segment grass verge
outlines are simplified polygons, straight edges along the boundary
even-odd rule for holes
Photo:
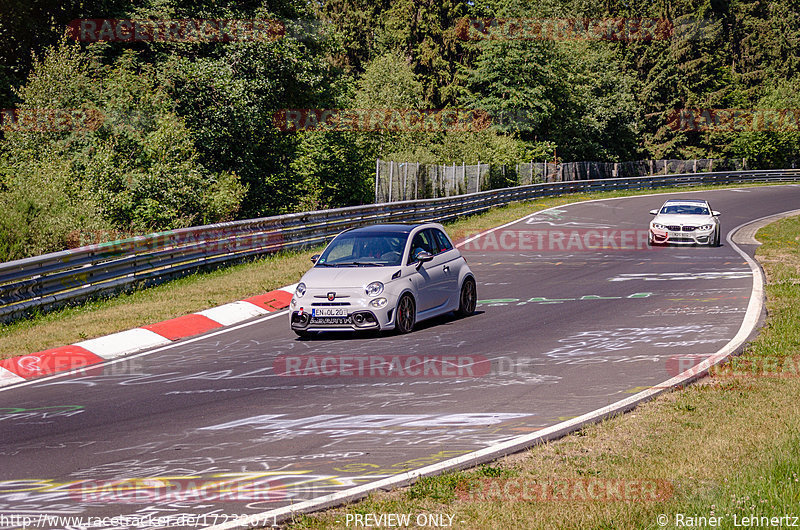
[[[662,396],[637,408],[632,412],[586,428],[564,438],[474,469],[421,480],[410,487],[373,495],[359,503],[322,513],[297,517],[288,528],[345,528],[348,514],[412,514],[411,523],[418,514],[445,514],[452,517],[453,528],[511,529],[522,528],[666,528],[705,527],[724,528],[800,526],[800,470],[800,330],[800,217],[778,221],[760,230],[757,257],[766,271],[768,320],[755,341],[725,367],[691,386]],[[598,485],[601,499],[603,488],[637,486],[657,484],[669,486],[660,495],[632,494],[625,500],[612,493],[609,500],[589,500],[581,486]]]
[[[7,325],[0,325],[0,359],[40,351],[161,321],[263,293],[296,282],[310,266],[309,257],[320,249],[282,253],[224,269],[191,275],[162,285],[39,315]],[[674,188],[661,188],[654,190],[636,190],[568,195],[523,202],[492,210],[483,214],[460,219],[448,224],[450,233],[472,233],[497,226],[517,219],[531,212],[582,200],[629,196],[647,193],[663,193],[679,191]],[[744,186],[704,186],[688,188],[689,191]]]

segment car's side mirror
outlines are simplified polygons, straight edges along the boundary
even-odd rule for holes
[[[320,255],[316,254],[318,255],[314,255],[310,258],[312,262],[312,263],[316,264],[316,263],[320,257]]]
[[[432,260],[434,256],[428,252],[423,250],[419,252],[415,255],[415,261],[418,267],[423,263],[428,262]]]
[[[655,210],[655,209],[648,212],[652,215],[656,215],[658,214],[658,210]]]
[[[712,211],[712,215],[716,217],[720,216],[721,214],[721,212],[717,211]]]

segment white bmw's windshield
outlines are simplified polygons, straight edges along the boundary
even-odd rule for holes
[[[709,210],[705,206],[681,204],[672,204],[663,206],[660,212],[662,214],[675,214],[698,215],[709,215]]]
[[[338,236],[325,250],[316,263],[316,267],[347,267],[370,266],[396,266],[401,264],[403,251],[408,237],[408,233],[390,232],[348,232]]]

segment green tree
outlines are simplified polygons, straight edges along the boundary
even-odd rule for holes
[[[4,201],[17,204],[27,218],[39,216],[46,218],[28,225],[33,227],[47,223],[46,217],[62,218],[67,214],[47,212],[47,208],[28,207],[24,204],[74,204],[63,211],[74,214],[74,223],[58,223],[42,240],[42,245],[30,245],[31,238],[17,230],[4,234],[15,253],[58,249],[67,240],[66,228],[77,229],[100,226],[117,230],[138,232],[181,227],[234,218],[245,190],[230,172],[211,172],[201,164],[190,133],[182,120],[170,110],[170,100],[157,81],[151,67],[138,68],[135,53],[126,53],[112,66],[103,66],[92,55],[82,51],[80,45],[63,40],[58,46],[48,48],[41,59],[36,58],[26,84],[18,90],[21,112],[41,113],[47,109],[77,109],[96,117],[93,127],[70,127],[65,130],[33,130],[23,125],[7,130],[2,146],[6,156]],[[41,186],[43,196],[32,202],[27,198],[45,176],[53,185]],[[85,208],[86,215],[78,214],[87,200],[92,203]]]

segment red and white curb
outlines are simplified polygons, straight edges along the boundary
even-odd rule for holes
[[[267,293],[191,314],[117,333],[35,353],[0,360],[0,387],[40,377],[96,364],[189,337],[265,315],[288,307],[296,286],[292,284]]]

